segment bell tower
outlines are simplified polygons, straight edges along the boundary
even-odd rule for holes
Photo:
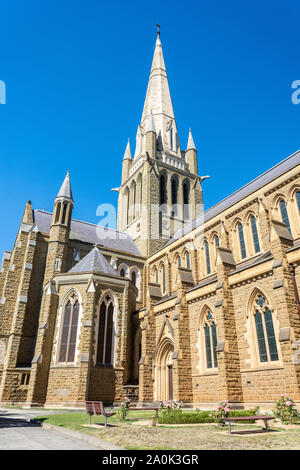
[[[119,189],[118,210],[118,230],[129,234],[135,241],[143,256],[149,256],[162,247],[177,229],[181,228],[183,224],[195,218],[202,210],[202,195],[201,180],[198,175],[197,162],[197,152],[191,132],[189,131],[188,143],[186,151],[181,150],[171,97],[160,37],[160,31],[158,26],[157,36],[141,121],[137,128],[135,152],[132,159],[130,146],[128,142],[123,160],[122,175],[122,182]]]

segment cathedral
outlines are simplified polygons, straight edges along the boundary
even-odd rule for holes
[[[288,394],[300,407],[300,151],[296,152],[209,209],[203,209],[202,182],[206,177],[198,174],[197,151],[190,129],[185,150],[180,145],[159,32],[158,32],[141,120],[138,126],[134,152],[128,141],[123,159],[118,199],[117,231],[72,218],[73,200],[69,171],[54,200],[52,213],[34,208],[31,201],[27,202],[12,251],[5,251],[0,276],[0,404],[28,406],[83,408],[85,400],[101,400],[106,403],[119,403],[127,396],[137,403],[144,404],[175,399],[190,407],[211,408],[221,400],[228,400],[232,406],[270,409],[281,394]]]

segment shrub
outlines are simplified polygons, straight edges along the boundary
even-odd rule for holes
[[[216,410],[212,410],[209,415],[211,419],[212,422],[218,423],[222,425],[224,425],[223,421],[222,423],[222,418],[225,418],[229,416],[231,409],[230,404],[226,401],[222,401],[218,403],[217,408]]]
[[[212,421],[210,414],[213,412],[210,410],[183,411],[182,410],[178,413],[174,412],[164,413],[161,412],[159,416],[159,422],[162,424],[190,424],[211,423]],[[233,410],[230,412],[230,416],[252,416],[256,414],[256,410]]]
[[[275,403],[275,408],[273,411],[275,417],[280,419],[282,423],[289,424],[294,423],[298,423],[300,418],[300,414],[298,411],[294,402],[290,397],[285,397],[283,394],[280,399]]]
[[[124,402],[121,403],[121,406],[119,411],[119,415],[121,420],[125,420],[127,418],[127,414],[130,407],[131,401],[127,396],[124,401]]]

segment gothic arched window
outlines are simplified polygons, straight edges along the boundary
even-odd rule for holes
[[[258,235],[256,218],[255,218],[253,214],[250,219],[251,225],[252,234],[254,247],[255,253],[261,252],[260,251],[260,246],[259,239]]]
[[[166,281],[165,270],[165,266],[163,263],[162,265],[161,271],[162,275],[162,292],[165,293],[166,287]]]
[[[77,336],[79,313],[79,301],[77,296],[74,292],[69,298],[64,308],[63,315],[61,333],[60,341],[59,362],[63,362],[72,363],[75,361],[75,356]]]
[[[246,258],[246,250],[244,234],[243,225],[240,223],[238,223],[238,227],[237,225],[239,239],[240,247],[241,258],[243,259]]]
[[[113,360],[113,322],[114,306],[113,301],[110,296],[106,296],[102,302],[100,306],[99,317],[98,332],[97,355],[97,359],[96,357],[97,364],[104,364],[108,365],[112,364]]]
[[[121,268],[120,272],[120,276],[123,277],[125,277],[125,272],[124,268]]]
[[[160,205],[166,204],[166,178],[164,174],[163,173],[160,177]]]
[[[184,212],[183,210],[184,215],[184,219],[190,218],[189,217],[189,186],[188,182],[184,182],[183,185],[183,196]]]
[[[180,267],[181,267],[181,258],[178,254],[177,261],[177,266]]]
[[[61,202],[58,202],[56,207],[55,222],[56,223],[60,222],[59,221],[61,208]]]
[[[211,312],[209,310],[204,318],[203,328],[204,330],[205,345],[206,361],[206,365],[207,369],[216,368],[218,367],[217,358],[217,354],[216,350],[217,344],[217,330],[215,321]]]
[[[186,268],[189,269],[190,269],[190,255],[188,251],[187,250],[185,254]]]
[[[158,271],[156,267],[154,270],[154,275],[155,283],[158,284],[159,282]]]
[[[286,204],[284,200],[282,198],[279,203],[280,212],[281,214],[282,220],[286,225],[290,233],[291,233],[291,229],[288,214]]]
[[[176,178],[173,178],[171,183],[172,201],[172,209],[175,215],[177,215],[177,211],[178,195],[178,182]]]
[[[206,270],[207,274],[210,274],[211,270],[210,255],[209,249],[209,245],[207,241],[205,239],[204,246],[205,254],[206,266]]]
[[[136,276],[136,272],[134,271],[132,271],[131,278],[132,281],[135,286],[136,286],[136,281],[137,277]]]
[[[270,308],[266,299],[262,294],[258,294],[255,299],[253,308],[254,312],[256,333],[258,346],[259,357],[261,362],[277,361],[279,359],[273,322],[272,313]]]
[[[300,191],[297,191],[296,194],[296,199],[298,207],[299,212],[300,214]]]

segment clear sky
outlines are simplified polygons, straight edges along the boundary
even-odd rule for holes
[[[26,200],[32,199],[33,207],[52,211],[53,201],[69,168],[75,203],[73,217],[97,223],[96,207],[102,203],[117,203],[117,193],[109,191],[120,184],[122,159],[128,137],[134,145],[137,126],[141,117],[156,35],[155,23],[161,23],[161,37],[181,146],[185,149],[190,126],[198,150],[199,174],[212,176],[203,183],[205,209],[209,207],[300,148],[300,106],[291,102],[292,82],[300,79],[299,42],[300,1],[257,0],[173,1],[166,0],[136,1],[68,0],[0,0],[1,29],[0,80],[5,81],[7,89],[6,105],[0,104],[0,186],[1,210],[0,251],[12,248]]]

